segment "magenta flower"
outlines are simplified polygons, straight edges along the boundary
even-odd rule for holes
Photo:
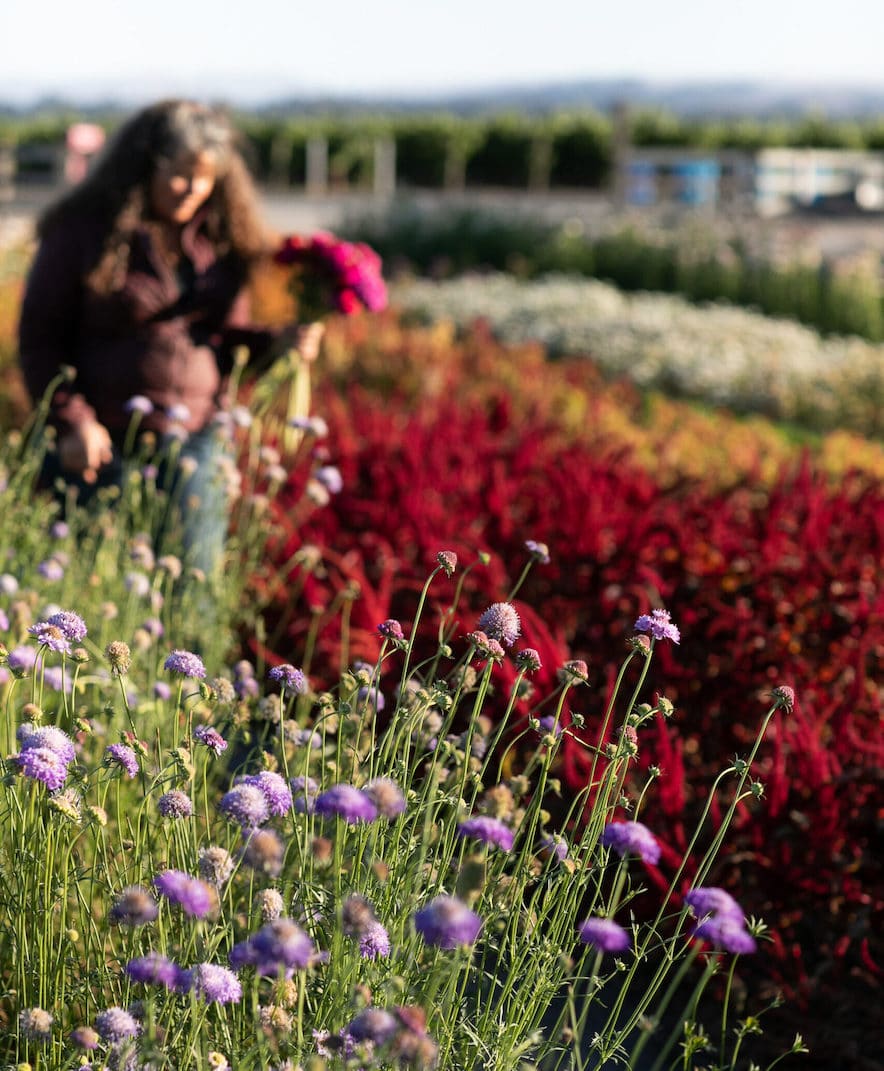
[[[538,672],[542,667],[541,659],[538,652],[532,648],[525,648],[518,652],[515,659],[517,667],[528,673]]]
[[[195,918],[204,918],[215,910],[218,902],[216,889],[201,880],[179,870],[169,869],[163,871],[153,879],[153,883],[158,892],[172,903],[179,905],[186,914]]]
[[[635,623],[634,627],[637,632],[648,633],[658,640],[670,640],[676,644],[680,642],[680,632],[677,626],[671,622],[670,613],[662,609],[652,610],[650,615],[646,614],[639,617]]]
[[[649,829],[639,821],[609,823],[602,833],[601,842],[604,846],[611,847],[622,858],[629,854],[638,855],[645,863],[656,864],[659,860],[661,852],[658,843]]]
[[[487,845],[495,846],[506,852],[512,851],[514,836],[512,830],[502,821],[493,817],[481,815],[466,820],[457,827],[460,835],[478,840]]]
[[[413,919],[416,930],[427,943],[446,949],[453,949],[463,945],[472,945],[477,938],[483,922],[461,899],[447,895],[440,895],[414,914]]]
[[[578,928],[578,935],[584,943],[602,952],[613,952],[624,951],[631,946],[631,937],[625,929],[610,919],[599,917],[590,917],[583,921]]]
[[[478,630],[484,632],[489,639],[497,641],[506,647],[512,647],[521,632],[521,624],[519,616],[512,604],[504,602],[499,602],[491,605],[483,612],[478,621]]]
[[[404,634],[401,623],[395,619],[388,619],[377,625],[377,631],[382,637],[398,641],[404,640]]]

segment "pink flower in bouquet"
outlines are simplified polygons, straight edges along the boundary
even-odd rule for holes
[[[277,263],[298,268],[292,275],[291,287],[298,301],[302,319],[315,319],[330,311],[351,315],[363,308],[378,312],[387,306],[387,293],[381,270],[381,259],[371,248],[363,243],[346,242],[327,232],[317,232],[310,239],[294,235],[286,238],[275,256]]]

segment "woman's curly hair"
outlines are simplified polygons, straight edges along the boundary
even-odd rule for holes
[[[85,179],[46,210],[38,225],[38,238],[78,217],[88,216],[105,230],[102,251],[87,276],[92,288],[105,293],[117,289],[124,279],[133,232],[150,222],[149,188],[158,164],[185,155],[210,154],[216,169],[215,185],[202,210],[202,227],[220,256],[232,254],[242,261],[244,271],[271,249],[271,238],[260,217],[256,192],[238,144],[238,137],[228,118],[217,109],[193,101],[176,99],[158,102],[136,113],[119,129]]]

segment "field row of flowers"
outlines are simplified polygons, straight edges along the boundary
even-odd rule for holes
[[[735,411],[761,413],[816,429],[845,428],[880,436],[884,409],[884,348],[855,338],[823,338],[805,327],[725,306],[696,307],[677,297],[651,294],[627,295],[604,283],[554,274],[530,283],[502,274],[464,276],[450,281],[411,280],[397,284],[392,295],[399,306],[434,319],[446,317],[461,325],[483,318],[503,340],[518,342],[537,338],[553,354],[588,354],[607,375],[627,377],[640,386],[727,407]]]

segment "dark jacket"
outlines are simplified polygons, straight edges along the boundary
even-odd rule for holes
[[[87,217],[56,228],[42,240],[28,278],[20,319],[20,359],[29,394],[38,401],[64,364],[76,369],[76,380],[55,390],[49,419],[63,430],[94,417],[119,441],[131,419],[125,404],[135,395],[144,395],[156,408],[139,426],[162,433],[169,426],[166,411],[171,405],[185,405],[190,415],[183,425],[192,433],[205,427],[219,409],[237,345],[249,346],[251,358],[258,364],[269,362],[275,333],[251,326],[245,264],[236,255],[217,256],[210,240],[201,232],[199,215],[183,228],[181,240],[183,255],[177,272],[159,255],[146,227],[133,234],[128,267],[122,287],[108,294],[97,293],[86,281],[101,255],[104,231]]]

